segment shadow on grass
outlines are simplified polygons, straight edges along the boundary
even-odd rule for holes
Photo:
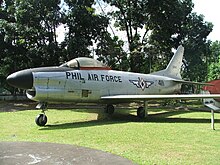
[[[38,129],[41,130],[49,130],[64,129],[68,129],[85,127],[89,127],[107,125],[120,124],[132,122],[140,123],[145,122],[146,124],[149,123],[210,123],[210,119],[194,118],[184,118],[178,117],[180,118],[174,117],[169,117],[172,116],[178,115],[186,113],[191,113],[191,111],[170,111],[168,112],[163,112],[149,115],[146,119],[139,119],[137,116],[130,114],[115,113],[113,116],[100,119],[87,121],[83,121],[68,123],[57,124],[51,125],[46,125],[45,127]],[[220,123],[220,119],[215,119],[215,123]]]

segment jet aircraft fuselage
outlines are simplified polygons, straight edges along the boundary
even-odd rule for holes
[[[84,102],[102,102],[101,97],[103,96],[126,95],[144,95],[161,94],[165,94],[178,93],[181,87],[181,84],[172,81],[172,78],[162,76],[146,74],[139,74],[135,73],[118,71],[110,70],[78,70],[58,71],[54,71],[56,70],[35,72],[32,70],[33,81],[33,85],[31,89],[27,90],[27,95],[29,99],[41,102],[77,102],[75,103]],[[115,100],[116,102],[120,102],[120,100]],[[62,69],[65,70],[65,68]]]

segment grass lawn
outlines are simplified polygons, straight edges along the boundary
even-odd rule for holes
[[[97,120],[97,116],[101,117],[100,109],[73,109],[67,108],[65,109],[51,109],[46,112],[48,119],[47,127],[39,127],[35,124],[34,119],[40,112],[36,110],[30,110],[11,112],[0,112],[0,124],[1,128],[0,137],[0,141],[22,141],[45,142],[49,142],[71,144],[93,148],[116,154],[129,159],[138,164],[219,164],[220,160],[220,113],[215,113],[216,131],[211,130],[210,121],[210,112],[202,112],[181,110],[165,109],[149,109],[149,118],[140,121],[135,115],[136,111],[135,109],[128,110],[124,109],[116,110],[115,114],[110,118],[106,117]]]

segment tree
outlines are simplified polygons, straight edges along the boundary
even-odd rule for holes
[[[129,59],[130,66],[129,66],[131,71],[138,71],[140,67],[136,67],[137,64],[136,59],[140,62],[141,60],[141,56],[139,52],[141,48],[141,44],[140,37],[138,29],[143,29],[146,23],[149,18],[149,14],[147,11],[148,1],[146,0],[139,1],[135,0],[130,0],[126,1],[122,0],[106,0],[104,1],[108,3],[112,6],[116,7],[118,10],[113,11],[111,14],[112,16],[115,20],[115,26],[119,28],[121,30],[126,32],[129,51],[130,57],[130,61]],[[146,25],[145,34],[146,35],[148,31],[149,30],[147,26]]]
[[[6,76],[10,73],[16,70],[16,66],[20,63],[22,66],[22,63],[25,58],[23,60],[21,57],[21,52],[23,52],[22,45],[23,44],[17,44],[17,41],[18,35],[16,32],[16,21],[15,16],[14,18],[15,12],[14,1],[12,1],[8,0],[1,3],[0,14],[0,52],[1,56],[0,61],[0,78],[1,86],[6,89],[8,89],[13,95],[15,92],[14,88],[9,87],[5,81]]]
[[[66,49],[65,56],[63,60],[70,60],[70,59],[82,56],[89,56],[91,52],[90,53],[89,46],[93,46],[93,42],[96,42],[99,35],[100,35],[104,30],[105,32],[109,22],[107,18],[103,16],[95,14],[95,9],[91,7],[94,3],[94,1],[88,0],[79,1],[77,0],[65,0],[65,1],[68,6],[68,10],[64,12],[63,22],[67,28],[68,30],[67,35],[66,33],[65,41],[62,43],[62,47],[66,47]]]
[[[131,71],[149,72],[162,69],[166,66],[172,57],[172,48],[176,48],[181,44],[185,46],[185,71],[184,77],[195,81],[197,80],[205,80],[205,71],[201,73],[201,68],[207,67],[205,60],[209,50],[209,43],[207,39],[208,34],[212,31],[212,24],[204,21],[204,17],[195,13],[192,13],[193,5],[192,0],[143,0],[139,1],[133,0],[106,0],[104,1],[117,8],[116,10],[111,13],[116,22],[115,26],[122,30],[126,31],[129,50],[130,64]],[[191,73],[196,73],[190,77],[186,77]],[[143,34],[139,33],[143,31]]]
[[[60,15],[59,11],[60,9],[59,5],[60,1],[44,0],[17,0],[15,1],[10,1],[13,3],[7,3],[4,5],[2,5],[2,13],[5,13],[6,17],[1,18],[1,23],[2,35],[4,35],[4,41],[11,42],[7,44],[15,48],[10,50],[17,51],[13,53],[15,58],[21,58],[19,59],[13,59],[13,61],[23,63],[27,65],[23,66],[19,64],[19,70],[25,67],[30,67],[44,65],[48,65],[57,64],[59,59],[58,55],[54,50],[58,49],[58,44],[56,41],[56,29],[59,24]],[[12,70],[14,71],[18,69],[14,64],[15,68]],[[5,49],[7,46],[4,46]]]
[[[94,1],[84,0],[85,1],[70,0],[66,0],[66,11],[60,8],[61,0],[5,0],[1,2],[0,15],[0,49],[1,56],[0,61],[1,67],[0,72],[1,84],[6,88],[5,78],[6,78],[8,74],[19,70],[27,68],[51,65],[59,65],[59,63],[80,56],[89,56],[90,52],[88,47],[94,43],[92,42],[97,42],[98,36],[103,32],[107,32],[108,18],[95,14],[95,11],[92,7]],[[64,24],[68,30],[65,41],[60,44],[57,41],[56,31],[58,26]]]
[[[60,1],[58,0],[54,1],[50,0],[18,0],[14,1],[8,0],[1,3],[0,16],[0,29],[1,61],[1,74],[2,82],[7,89],[5,81],[6,76],[10,73],[26,68],[45,65],[53,65],[59,63],[59,54],[57,53],[59,49],[58,44],[56,41],[56,28],[59,24],[60,15],[59,12],[60,8],[59,5]]]
[[[177,0],[165,1],[161,0],[157,1],[149,0],[149,11],[151,14],[151,19],[149,20],[151,29],[151,34],[148,39],[146,48],[145,52],[149,54],[149,53],[153,53],[153,58],[156,62],[152,63],[153,67],[152,70],[154,71],[158,69],[163,69],[168,63],[172,57],[173,56],[172,49],[172,48],[176,48],[181,44],[183,44],[183,40],[182,31],[184,26],[187,26],[187,20],[193,8],[193,4],[191,0],[182,0],[184,1]],[[151,52],[146,52],[146,51],[150,51]]]
[[[21,0],[17,0],[15,4],[16,8],[17,30],[20,33],[22,41],[26,42],[25,48],[26,46],[27,50],[26,56],[28,56],[29,62],[31,66],[52,65],[59,64],[59,47],[56,38],[56,29],[60,23],[61,16],[59,4],[60,4],[60,0]]]
[[[174,0],[170,1],[158,0],[157,1],[153,0],[126,0],[128,1],[120,0],[106,0],[107,3],[118,8],[118,10],[113,11],[112,15],[116,22],[116,27],[119,27],[120,30],[124,30],[126,31],[129,50],[130,56],[130,67],[132,71],[139,71],[143,65],[142,61],[147,61],[148,58],[153,58],[144,54],[144,50],[155,49],[159,48],[158,53],[167,55],[170,54],[172,46],[174,45],[174,42],[171,42],[172,36],[180,31],[180,28],[186,17],[191,11],[193,6],[192,2],[189,0],[182,1]],[[143,31],[143,35],[140,34],[140,31]],[[170,59],[166,58],[167,62]]]
[[[98,56],[98,60],[103,61],[101,62],[105,63],[113,69],[120,70],[127,70],[128,61],[127,58],[126,54],[123,49],[124,42],[117,37],[115,36],[112,38],[110,33],[106,32],[103,32],[101,36],[100,34],[99,43],[97,44],[96,55]]]
[[[185,57],[184,68],[185,68],[183,76],[188,79],[192,81],[206,81],[207,75],[207,64],[210,52],[210,41],[207,41],[207,37],[212,30],[213,26],[212,23],[206,22],[204,20],[204,16],[200,15],[196,15],[196,13],[191,13],[193,14],[190,14],[186,25],[182,28],[182,32],[180,34],[182,38],[183,43],[185,47],[185,51],[184,56]]]
[[[220,77],[220,66],[219,68],[220,64],[220,41],[216,41],[211,44],[211,51],[208,62],[209,62],[208,65],[208,78],[209,82],[211,80],[219,79]]]

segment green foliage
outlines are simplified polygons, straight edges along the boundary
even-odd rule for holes
[[[83,1],[71,0],[67,0],[64,2],[66,2],[69,8],[64,14],[63,22],[68,28],[68,32],[66,35],[65,41],[62,44],[63,47],[67,47],[66,51],[64,57],[63,55],[64,60],[70,60],[70,59],[82,56],[89,56],[91,52],[90,53],[89,46],[93,46],[93,41],[97,41],[97,37],[103,32],[106,31],[106,27],[108,26],[108,18],[105,17],[100,15],[95,14],[95,10],[92,7],[94,1],[87,0]]]
[[[220,42],[218,41],[216,41],[211,44],[211,52],[209,58],[208,73],[208,78],[209,82],[211,80],[220,79]]]
[[[15,72],[15,71],[27,68],[43,66],[58,65],[62,62],[80,56],[89,56],[90,52],[88,46],[93,45],[93,41],[96,41],[101,32],[105,31],[108,24],[108,20],[105,16],[96,15],[92,5],[95,1],[70,1],[66,0],[67,8],[62,10],[60,6],[61,0],[16,0],[14,1],[6,0],[1,3],[0,14],[0,51],[1,57],[0,62],[2,83],[6,85],[3,86],[8,89],[8,85],[6,84],[5,79],[9,73]],[[65,40],[60,45],[57,41],[57,27],[62,24],[64,24],[68,30]]]
[[[207,67],[208,57],[210,53],[210,41],[207,41],[207,37],[208,35],[212,30],[213,25],[211,23],[207,22],[204,21],[204,17],[201,15],[196,15],[195,13],[191,13],[188,18],[186,27],[185,25],[182,31],[183,40],[184,40],[185,51],[184,58],[185,56],[184,69],[185,67],[184,73],[184,77],[190,80],[197,81],[206,81],[207,73]]]
[[[205,81],[207,73],[207,57],[209,53],[209,47],[210,43],[207,39],[207,37],[212,30],[213,24],[204,21],[204,17],[195,13],[191,13],[192,8],[193,4],[189,1],[182,1],[179,5],[177,4],[174,6],[170,6],[173,10],[174,13],[166,17],[162,17],[164,21],[159,21],[162,22],[157,30],[152,32],[150,41],[152,49],[156,49],[161,58],[157,60],[159,64],[154,65],[163,66],[167,64],[173,55],[170,51],[172,47],[178,48],[176,47],[180,44],[183,44],[185,48],[184,57],[183,74],[183,78],[194,81]],[[163,67],[159,67],[160,69]]]
[[[192,10],[194,5],[191,0],[182,0],[184,1],[176,0],[160,0],[156,1],[148,0],[138,1],[130,0],[126,1],[120,0],[104,0],[109,4],[116,7],[118,9],[110,13],[116,22],[115,26],[122,30],[126,31],[129,50],[129,62],[131,71],[140,71],[146,73],[162,69],[167,65],[172,56],[171,48],[176,48],[181,44],[185,45],[186,50],[185,54],[184,77],[196,81],[198,80],[203,81],[205,80],[206,70],[207,65],[206,60],[209,50],[209,43],[206,38],[212,30],[213,25],[209,22],[205,22],[203,16],[192,13]],[[193,73],[193,76],[186,76],[189,74]],[[140,31],[145,32],[141,35]]]
[[[0,20],[1,32],[2,39],[1,42],[3,42],[3,59],[3,66],[10,65],[10,70],[6,73],[10,73],[17,70],[29,67],[32,67],[44,65],[58,64],[58,54],[55,53],[54,50],[58,49],[58,45],[56,41],[56,27],[58,26],[59,12],[59,1],[52,1],[20,0],[16,0],[8,6],[2,5],[2,12],[7,13],[8,17],[12,17],[16,21],[12,21],[4,18]],[[8,10],[9,7],[12,10]]]
[[[150,29],[146,26],[146,22],[148,22],[149,16],[148,10],[147,10],[149,6],[147,0],[138,1],[134,0],[123,1],[117,0],[106,0],[104,1],[110,4],[110,5],[115,6],[118,10],[113,11],[111,14],[112,16],[115,20],[115,26],[122,30],[126,31],[127,38],[129,51],[129,66],[130,70],[135,72],[139,72],[142,65],[143,57],[142,47],[142,42],[140,39],[140,35],[138,30],[146,28],[145,29],[145,35],[147,34]]]
[[[98,60],[102,61],[104,63],[108,64],[112,69],[123,70],[127,70],[128,62],[126,54],[122,48],[124,44],[124,42],[122,41],[117,37],[116,36],[112,38],[111,37],[109,33],[103,32],[99,39],[101,41],[97,44],[96,55],[98,56]]]

